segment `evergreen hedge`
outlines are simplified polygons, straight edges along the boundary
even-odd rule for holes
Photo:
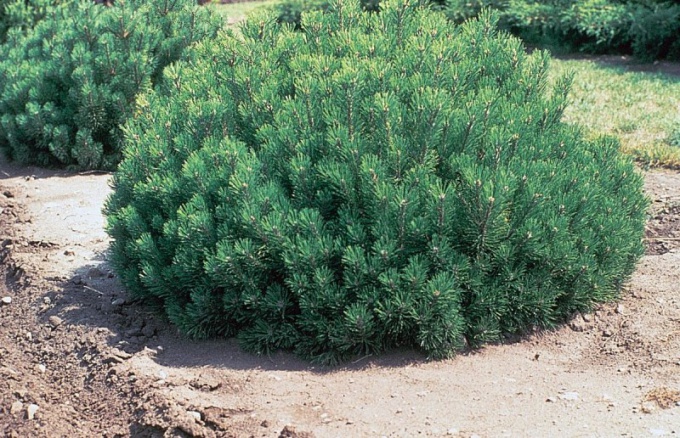
[[[492,8],[500,14],[501,27],[521,37],[526,42],[574,51],[597,53],[609,53],[632,54],[642,60],[649,61],[657,59],[680,60],[680,2],[665,0],[449,0],[447,14],[455,22],[459,23],[477,15],[483,8]]]
[[[199,43],[190,60],[167,68],[161,88],[145,97],[135,118],[127,124],[125,156],[113,179],[114,192],[106,205],[114,266],[132,295],[161,306],[171,321],[190,337],[237,336],[246,350],[261,353],[287,348],[308,359],[328,364],[399,346],[417,347],[434,359],[538,327],[551,327],[578,311],[615,296],[641,256],[646,204],[640,176],[612,139],[586,140],[579,130],[560,122],[570,81],[561,78],[553,87],[547,83],[548,55],[540,51],[528,56],[519,40],[495,29],[495,22],[487,15],[458,27],[407,0],[385,2],[381,14],[361,14],[358,3],[341,0],[326,13],[304,14],[301,32],[277,24],[272,16],[251,17],[237,37],[227,31],[215,41]]]
[[[82,169],[113,169],[120,159],[123,137],[120,125],[135,112],[137,95],[152,88],[161,78],[163,68],[181,57],[185,48],[202,39],[214,37],[221,24],[218,15],[197,6],[193,0],[162,0],[151,2],[136,0],[117,1],[110,7],[99,5],[89,0],[71,0],[46,9],[45,16],[32,29],[12,28],[7,35],[7,40],[0,48],[0,148],[8,157],[21,163],[45,166],[70,166]]]
[[[311,11],[327,11],[331,6],[334,0],[281,0],[271,7],[277,17],[278,23],[286,23],[294,25],[298,30],[301,25],[301,18],[303,13]],[[360,0],[362,10],[368,12],[380,12],[380,0]],[[427,0],[426,3],[430,4],[433,9],[438,10],[442,10],[446,8],[447,0]]]

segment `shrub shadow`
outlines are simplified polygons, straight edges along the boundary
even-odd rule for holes
[[[210,367],[232,370],[263,370],[308,371],[321,374],[369,368],[397,368],[411,366],[427,362],[427,358],[420,352],[410,349],[391,350],[381,354],[355,358],[338,366],[329,367],[314,365],[287,351],[278,351],[268,355],[257,356],[243,351],[235,338],[222,338],[206,340],[195,340],[184,336],[157,311],[141,302],[130,299],[106,260],[106,254],[99,254],[95,262],[78,267],[69,278],[59,279],[58,290],[43,294],[54,305],[41,316],[47,322],[52,315],[59,316],[65,324],[84,326],[91,332],[106,334],[107,345],[132,355],[146,349],[155,350],[154,359],[159,365],[176,368]]]

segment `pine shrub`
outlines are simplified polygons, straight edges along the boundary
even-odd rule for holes
[[[186,47],[201,39],[214,37],[222,23],[206,9],[200,8],[191,0],[163,0],[152,2],[137,0],[118,1],[109,7],[96,4],[92,1],[72,0],[47,9],[45,17],[31,30],[12,29],[0,49],[0,147],[8,157],[21,163],[45,166],[70,166],[82,169],[112,169],[120,159],[123,136],[120,125],[135,112],[137,95],[153,87],[161,77],[163,68],[181,57]]]
[[[245,349],[259,354],[285,348],[314,361],[328,364],[400,346],[418,348],[434,359],[538,327],[552,327],[574,312],[615,297],[644,250],[641,242],[646,204],[640,176],[612,139],[586,140],[579,130],[560,122],[570,81],[564,78],[551,87],[547,82],[548,55],[540,51],[528,56],[519,40],[497,30],[488,14],[461,26],[450,25],[443,16],[403,0],[384,3],[380,14],[361,14],[359,4],[341,0],[326,13],[304,14],[300,33],[268,16],[251,17],[237,37],[227,31],[214,42],[200,43],[188,61],[168,68],[161,88],[146,96],[138,114],[126,127],[125,157],[113,179],[114,192],[106,205],[114,266],[132,295],[161,307],[170,320],[191,337],[237,336]]]

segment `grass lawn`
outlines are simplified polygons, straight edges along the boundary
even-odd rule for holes
[[[266,0],[262,1],[249,1],[225,4],[215,4],[214,6],[216,10],[226,18],[229,25],[233,25],[246,18],[249,13],[256,9],[263,7],[271,6],[279,3],[279,0]]]
[[[627,72],[623,67],[601,62],[596,57],[591,60],[553,60],[551,74],[558,75],[571,71],[575,73],[569,106],[565,112],[565,122],[582,125],[588,134],[594,136],[603,134],[612,135],[620,139],[623,151],[633,155],[639,161],[647,165],[680,168],[680,75],[639,72]]]

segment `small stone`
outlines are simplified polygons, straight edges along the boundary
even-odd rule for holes
[[[591,314],[583,314],[582,317],[585,322],[591,322],[593,319],[593,315]]]
[[[618,314],[623,314],[625,309],[624,310],[624,306],[622,304],[618,304],[615,311]]]
[[[3,193],[3,195],[7,198],[14,198],[14,194],[8,190],[5,190]]]
[[[116,348],[112,348],[111,351],[112,354],[118,357],[126,360],[131,358],[133,356],[132,355],[122,350]]]
[[[147,325],[145,325],[142,330],[142,334],[146,337],[150,338],[154,336],[156,332],[156,330],[153,326]]]
[[[71,250],[65,250],[63,254],[68,257],[75,256],[75,252]],[[72,280],[74,284],[80,284],[82,283],[81,278],[80,276],[77,276]],[[80,282],[76,282],[76,278],[80,280]]]
[[[105,275],[99,268],[95,267],[90,269],[89,268],[87,275],[90,279],[103,277]]]
[[[27,409],[27,416],[28,420],[33,420],[39,408],[38,405],[34,404],[30,404]]]
[[[555,397],[548,397],[546,400],[546,402],[553,403],[557,401]]]
[[[13,402],[10,408],[10,414],[15,415],[22,411],[23,409],[23,403],[20,401],[16,401],[14,402]]]
[[[260,426],[264,428],[268,428],[270,425],[268,421],[267,420],[263,420],[260,424]]]
[[[651,401],[646,401],[642,403],[641,407],[641,411],[644,413],[648,414],[654,412],[657,408],[657,404]]]
[[[6,296],[2,298],[1,301],[3,305],[8,305],[12,303],[12,297],[8,296]]]
[[[578,332],[582,332],[585,331],[587,323],[584,319],[580,317],[575,317],[569,324],[570,328],[574,331]]]
[[[633,297],[638,299],[642,299],[646,297],[645,293],[640,291],[634,290],[632,294]]]
[[[41,373],[45,373],[46,371],[46,366],[43,364],[38,364],[35,369]]]
[[[50,305],[51,303],[51,298],[47,296],[43,297],[43,303],[46,305]]]
[[[307,432],[302,431],[298,431],[293,425],[286,425],[281,431],[278,436],[278,438],[309,438],[314,435]]]
[[[603,337],[611,337],[613,334],[613,332],[609,329],[605,329],[603,332]]]
[[[166,371],[162,370],[158,372],[158,376],[159,378],[164,380],[168,378],[168,373]]]
[[[124,332],[124,334],[126,338],[131,338],[136,337],[142,335],[141,327],[134,327]]]
[[[124,305],[126,302],[127,301],[123,298],[117,298],[119,299],[115,299],[111,304],[116,307]]]
[[[201,413],[197,411],[187,411],[187,412],[194,420],[198,422],[201,421],[202,417],[201,418]]]
[[[451,436],[459,434],[459,429],[455,428],[449,428],[447,431],[447,435]]]
[[[560,399],[572,401],[578,400],[579,396],[580,395],[576,392],[564,392],[559,395]]]
[[[51,324],[53,328],[57,328],[59,326],[63,323],[63,320],[59,317],[55,315],[53,315],[48,318],[49,323]]]

